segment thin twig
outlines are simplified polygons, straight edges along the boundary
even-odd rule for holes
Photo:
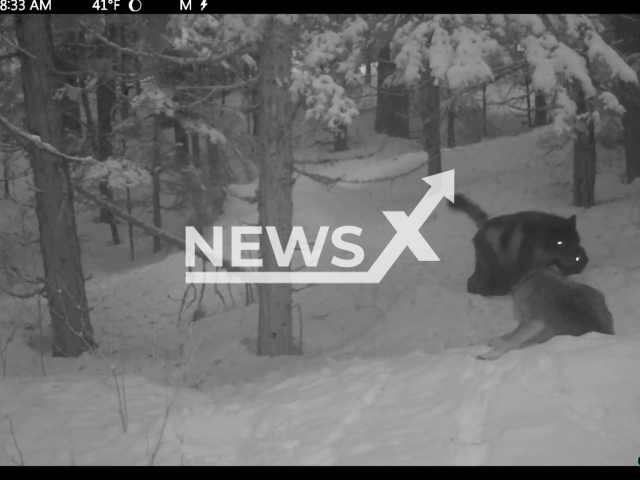
[[[299,336],[298,349],[301,355],[302,354],[303,336],[303,325],[301,307],[299,303],[298,303],[294,305],[296,306],[298,310],[299,316],[299,330],[300,328]]]
[[[20,447],[19,447],[15,433],[13,429],[13,424],[12,420],[7,416],[9,415],[5,415],[4,418],[8,420],[10,428],[10,432],[13,439],[14,445],[16,449],[18,452],[20,459],[20,463],[18,464],[14,459],[14,463],[15,463],[21,466],[25,466],[23,456]],[[11,457],[12,459],[13,461],[13,457]]]

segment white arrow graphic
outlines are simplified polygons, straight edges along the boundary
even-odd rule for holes
[[[186,283],[211,283],[234,284],[243,283],[266,284],[286,283],[297,284],[319,283],[326,284],[351,284],[355,283],[374,284],[381,281],[407,246],[419,261],[441,261],[419,231],[443,197],[452,202],[454,197],[454,169],[442,173],[422,178],[431,187],[408,217],[405,212],[393,211],[383,213],[397,231],[395,235],[367,272],[280,272],[267,272],[263,271],[253,272],[228,272],[223,270],[210,272],[186,272]]]

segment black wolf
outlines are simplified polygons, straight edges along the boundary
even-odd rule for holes
[[[475,271],[467,281],[467,292],[484,296],[497,296],[508,295],[515,284],[532,269],[554,266],[564,275],[576,274],[583,271],[589,260],[584,248],[580,244],[580,237],[577,231],[575,214],[567,218],[556,215],[534,211],[526,211],[489,218],[488,214],[475,203],[463,195],[455,194],[455,204],[448,204],[452,209],[466,213],[479,228],[473,239],[476,257]]]
[[[525,348],[534,345],[543,343],[558,335],[580,336],[590,332],[614,335],[613,318],[607,306],[603,293],[593,287],[573,281],[552,268],[532,270],[520,280],[511,293],[514,304],[514,315],[519,325],[516,329],[501,337],[494,339],[488,345],[493,349],[477,358],[485,360],[497,359],[508,351]]]

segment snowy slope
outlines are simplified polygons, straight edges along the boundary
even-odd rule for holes
[[[263,464],[576,465],[634,465],[640,448],[640,389],[637,378],[640,356],[640,255],[639,185],[623,186],[619,177],[621,159],[610,154],[602,159],[596,195],[600,205],[586,211],[571,207],[571,164],[567,149],[550,149],[543,130],[443,151],[443,168],[456,170],[456,190],[467,194],[493,214],[536,208],[566,215],[578,213],[578,226],[592,263],[578,278],[604,291],[615,319],[616,337],[591,334],[581,338],[560,338],[488,363],[474,359],[486,341],[515,327],[507,298],[487,299],[465,293],[465,283],[473,268],[472,222],[440,205],[421,230],[442,262],[421,264],[406,250],[379,285],[314,286],[294,295],[302,316],[304,357],[269,359],[254,356],[257,321],[257,304],[244,306],[244,286],[220,287],[220,296],[208,285],[203,302],[206,316],[190,324],[195,302],[177,320],[184,288],[184,255],[173,253],[161,262],[119,274],[94,278],[88,283],[93,322],[101,347],[98,355],[73,360],[44,358],[47,376],[42,375],[33,331],[21,327],[4,352],[7,375],[0,384],[0,464],[22,463],[29,464]],[[395,233],[380,211],[401,210],[410,213],[426,191],[426,167],[405,178],[383,183],[341,183],[329,189],[302,178],[295,186],[295,224],[306,226],[308,237],[320,226],[360,225],[366,269]],[[360,180],[411,170],[419,159],[413,143],[374,137],[361,150],[376,152],[373,158],[307,167],[315,173]],[[233,198],[221,223],[255,222],[255,208]],[[6,302],[5,310],[22,321],[36,318],[36,304]],[[334,252],[326,247],[319,265],[326,265]],[[126,400],[126,434],[119,398]],[[111,366],[126,389],[116,389]],[[296,320],[293,334],[300,335],[300,323]]]
[[[284,465],[610,465],[633,465],[638,454],[640,384],[633,381],[640,367],[639,340],[606,338],[590,334],[578,341],[559,337],[542,346],[507,356],[498,362],[480,362],[461,350],[433,355],[421,353],[390,359],[317,362],[314,371],[271,384],[266,381],[256,395],[235,395],[220,387],[205,395],[186,389],[164,388],[139,377],[127,378],[127,434],[123,431],[113,382],[79,378],[4,381],[0,394],[4,414],[11,419],[24,464],[69,465],[219,464]],[[5,454],[20,462],[19,453],[5,425],[2,437]]]

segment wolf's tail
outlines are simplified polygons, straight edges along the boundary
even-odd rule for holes
[[[453,204],[448,204],[451,209],[465,213],[471,218],[478,228],[481,228],[489,218],[488,214],[477,204],[461,194],[455,194]]]

